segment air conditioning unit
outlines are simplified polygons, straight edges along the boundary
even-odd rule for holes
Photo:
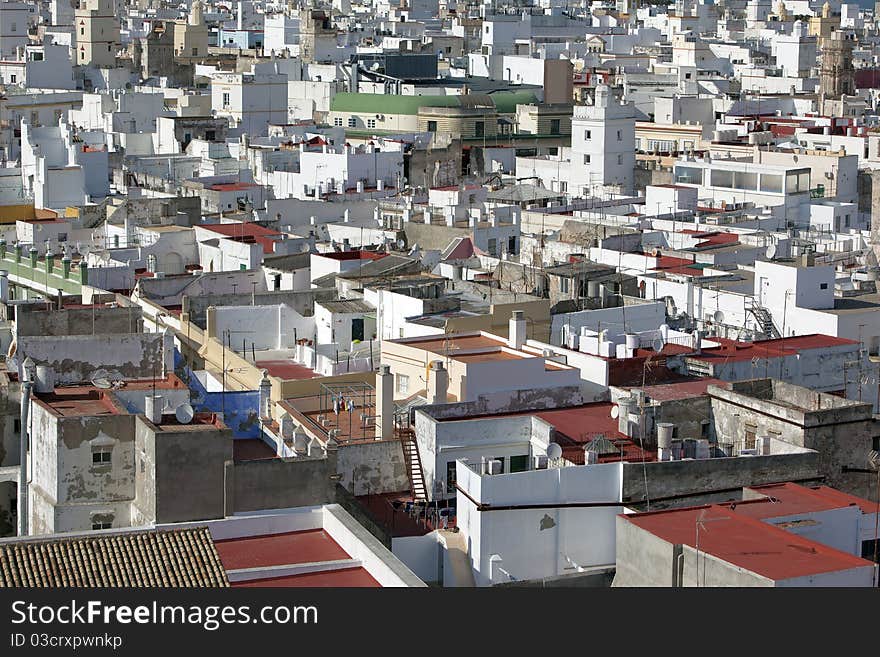
[[[502,466],[502,462],[497,459],[493,459],[486,462],[486,474],[493,475],[501,474]]]
[[[548,469],[548,457],[545,455],[534,455],[534,469],[537,470]]]

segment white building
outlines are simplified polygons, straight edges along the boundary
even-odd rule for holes
[[[572,148],[569,193],[581,196],[591,196],[605,190],[615,190],[619,193],[628,193],[632,190],[635,162],[635,109],[632,103],[615,101],[611,98],[609,88],[603,84],[596,88],[594,105],[575,106],[572,122]]]
[[[272,63],[255,64],[250,73],[216,73],[212,76],[211,87],[212,107],[217,116],[228,117],[231,127],[237,127],[252,136],[261,136],[266,134],[269,124],[283,124],[288,122],[287,100],[288,92],[286,75],[277,72],[277,67]]]

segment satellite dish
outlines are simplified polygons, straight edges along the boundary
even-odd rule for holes
[[[559,459],[562,455],[562,448],[556,443],[549,443],[547,450],[547,455],[549,459]]]
[[[776,245],[772,245],[767,248],[766,255],[766,257],[771,260],[772,260],[776,257],[777,253],[777,249]]]
[[[182,424],[189,424],[192,420],[194,416],[194,411],[190,404],[186,403],[179,405],[175,410],[175,416],[178,422]]]
[[[655,352],[661,352],[665,345],[662,338],[657,337],[652,343],[652,347]],[[616,405],[614,408],[617,409]]]
[[[91,379],[91,383],[96,387],[102,389],[109,389],[112,387],[112,383],[109,379],[102,377],[96,377]]]
[[[400,250],[402,250],[405,248],[406,244],[405,239],[401,238],[397,240],[397,245]]]
[[[611,418],[616,419],[619,417],[619,407],[616,405],[611,408],[610,414]]]
[[[713,320],[718,323],[722,323],[724,320],[725,316],[723,312],[719,310],[718,310],[713,313]]]

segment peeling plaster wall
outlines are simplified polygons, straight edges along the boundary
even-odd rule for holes
[[[340,482],[352,495],[361,495],[392,492],[409,491],[410,485],[400,441],[390,440],[338,446],[338,471],[342,476]]]
[[[17,340],[24,336],[60,336],[102,334],[123,334],[140,332],[142,324],[142,309],[138,307],[116,307],[80,308],[56,310],[36,310],[25,305],[17,306],[15,326],[15,334]]]
[[[88,381],[99,370],[105,370],[111,379],[146,379],[173,371],[173,335],[161,333],[111,334],[72,336],[29,336],[21,339],[16,355],[17,362],[21,364],[28,355],[38,364],[47,364],[54,368],[56,385],[73,384]]]

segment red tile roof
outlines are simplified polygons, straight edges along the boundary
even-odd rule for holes
[[[245,242],[258,243],[262,245],[265,254],[274,253],[275,242],[281,239],[282,234],[277,231],[269,229],[254,223],[235,222],[237,223],[205,224],[198,225],[199,227],[229,238]]]
[[[805,335],[758,341],[751,343],[747,343],[719,338],[710,338],[714,341],[722,344],[718,347],[704,348],[701,353],[690,357],[699,360],[711,362],[716,361],[737,361],[750,360],[754,358],[780,358],[788,356],[793,356],[803,351],[849,345],[858,345],[857,341],[820,334]]]
[[[699,550],[729,563],[775,581],[872,566],[871,562],[807,539],[723,506],[713,505],[621,516],[627,521],[670,543],[696,547],[697,522],[703,521],[705,527],[699,534]]]

